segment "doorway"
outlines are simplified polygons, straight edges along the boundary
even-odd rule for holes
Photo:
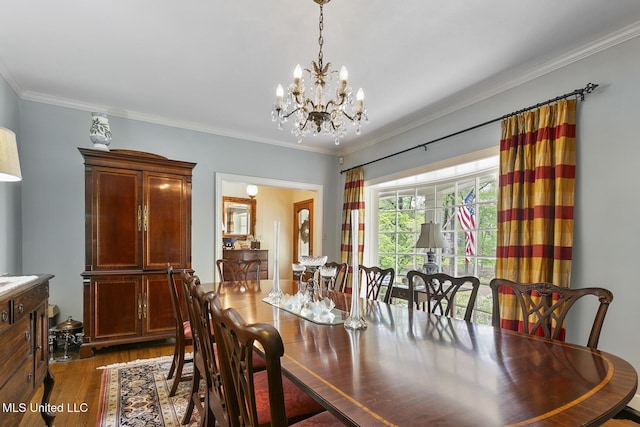
[[[323,212],[323,185],[281,180],[252,176],[229,174],[215,172],[215,203],[213,213],[214,234],[212,243],[213,247],[213,261],[211,265],[215,265],[215,260],[223,257],[222,235],[224,226],[222,212],[222,201],[223,195],[228,195],[225,189],[231,187],[243,192],[248,184],[256,185],[262,190],[256,195],[257,207],[257,220],[255,237],[261,240],[261,249],[269,250],[268,273],[271,279],[273,272],[273,229],[274,219],[282,222],[280,242],[279,265],[280,279],[292,278],[291,262],[292,254],[290,233],[293,229],[293,222],[292,207],[296,200],[306,200],[312,198],[314,202],[314,208],[316,212]],[[315,237],[311,249],[312,253],[322,253],[322,240],[317,237],[322,236],[323,228],[323,219],[320,215],[313,222],[313,233]],[[212,274],[217,278],[217,271]]]
[[[293,231],[292,238],[293,258],[292,263],[298,263],[301,256],[309,256],[313,255],[313,199],[310,199],[294,203],[293,216]]]

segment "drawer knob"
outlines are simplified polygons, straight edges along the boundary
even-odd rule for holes
[[[22,314],[24,310],[24,306],[21,302],[18,306],[18,313]]]
[[[1,317],[3,322],[6,322],[7,321],[9,316],[7,311],[3,310],[2,313]]]
[[[26,341],[30,341],[31,337],[31,335],[30,331],[26,331],[24,336]]]
[[[28,374],[26,378],[26,382],[30,383],[32,381],[33,375],[32,373],[28,373]]]

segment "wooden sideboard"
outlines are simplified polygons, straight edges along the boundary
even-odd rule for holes
[[[20,420],[29,407],[31,399],[38,388],[44,383],[44,391],[40,410],[46,425],[53,425],[55,415],[48,412],[50,395],[53,387],[54,379],[49,369],[48,324],[48,309],[49,281],[54,275],[6,276],[0,277],[0,348],[0,401],[3,405],[0,417],[0,425],[18,425]]]
[[[231,261],[240,260],[248,260],[257,259],[261,260],[260,269],[260,279],[268,279],[268,250],[252,249],[225,249],[223,252],[223,258]],[[257,269],[253,266],[249,273],[249,278],[254,280],[254,276],[250,274]],[[232,276],[227,272],[225,271],[225,276]]]

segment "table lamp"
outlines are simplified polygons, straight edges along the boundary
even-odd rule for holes
[[[8,129],[0,127],[0,181],[19,181],[22,179],[18,153],[15,133]]]
[[[415,246],[417,248],[424,248],[428,249],[427,256],[427,260],[423,265],[424,274],[434,274],[439,272],[439,266],[435,261],[435,253],[432,251],[435,249],[448,247],[447,243],[443,237],[440,224],[432,222],[421,224],[421,233]]]

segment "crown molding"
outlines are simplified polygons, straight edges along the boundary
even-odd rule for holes
[[[524,72],[518,72],[511,76],[507,75],[502,83],[495,85],[489,85],[488,89],[475,94],[471,94],[472,89],[468,90],[470,96],[462,96],[463,101],[444,101],[435,107],[430,107],[431,113],[428,113],[422,118],[406,122],[386,132],[374,136],[361,143],[347,147],[339,155],[347,155],[369,147],[407,132],[421,126],[480,102],[499,94],[586,58],[639,36],[640,36],[640,21],[637,22],[552,60],[529,68]],[[454,95],[458,100],[463,94]]]

